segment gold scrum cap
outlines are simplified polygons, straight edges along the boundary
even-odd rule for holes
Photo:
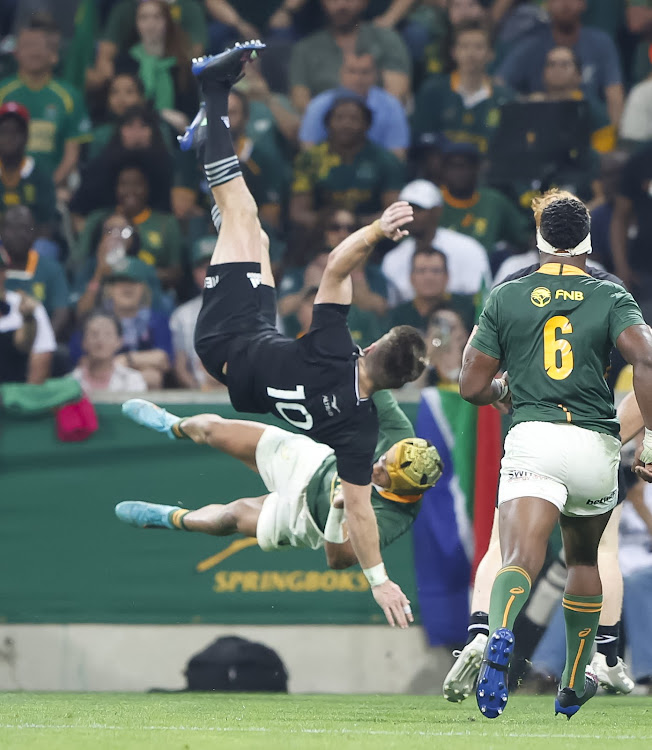
[[[395,457],[391,464],[387,462],[385,467],[391,480],[390,492],[399,496],[421,495],[426,490],[436,484],[443,471],[443,463],[437,449],[427,440],[417,437],[404,439],[395,444]]]

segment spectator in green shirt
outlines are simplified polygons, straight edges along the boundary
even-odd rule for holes
[[[440,226],[471,236],[484,246],[490,258],[502,243],[507,243],[515,252],[524,252],[528,245],[532,231],[528,218],[506,197],[499,191],[479,185],[481,156],[473,144],[453,143],[445,147],[441,191],[444,202]]]
[[[115,73],[114,63],[118,54],[127,51],[134,38],[136,13],[139,0],[119,0],[112,9],[98,44],[95,66],[86,72],[86,85],[89,90],[97,90],[111,80]],[[206,48],[207,38],[206,20],[201,4],[195,0],[174,0],[168,3],[173,20],[180,24],[190,40],[190,57],[200,56]]]
[[[369,0],[321,0],[326,19],[326,28],[309,35],[294,46],[290,64],[291,99],[296,109],[302,113],[312,97],[328,89],[337,88],[339,81],[339,74],[344,52],[354,52],[358,55],[369,53],[373,55],[384,88],[404,103],[409,95],[411,66],[409,54],[399,34],[391,28],[383,28],[361,20]]]
[[[446,255],[441,251],[429,246],[416,250],[413,256],[410,279],[416,296],[410,301],[404,302],[391,310],[389,317],[389,328],[400,325],[410,325],[425,333],[427,329],[433,313],[443,307],[455,310],[461,317],[467,327],[471,329],[475,316],[475,307],[472,296],[453,294],[447,291],[448,281],[448,267]]]
[[[181,253],[182,239],[178,222],[172,214],[153,210],[149,204],[149,191],[148,176],[142,167],[135,162],[124,164],[118,172],[115,184],[115,206],[109,209],[100,209],[90,214],[80,235],[74,257],[78,264],[91,253],[92,238],[96,230],[96,226],[112,213],[122,214],[138,231],[141,243],[138,258],[148,265],[156,267],[158,278],[165,289],[173,288],[181,277]]]
[[[442,134],[451,141],[474,143],[482,154],[486,154],[492,136],[499,124],[502,105],[513,99],[513,93],[505,87],[494,84],[486,71],[493,56],[489,30],[480,22],[468,22],[456,27],[452,53],[457,68],[451,75],[433,76],[426,81],[417,94],[413,119],[413,131],[416,138],[425,133],[435,133]]]
[[[15,53],[18,64],[18,75],[0,82],[0,104],[9,101],[15,101],[26,107],[30,114],[28,152],[52,177],[56,188],[65,188],[69,175],[76,169],[79,159],[81,142],[91,140],[91,125],[80,93],[64,81],[55,79],[52,75],[58,60],[58,52],[53,43],[53,28],[43,21],[33,21],[31,25],[19,30]]]
[[[50,318],[57,340],[61,340],[66,334],[71,318],[71,311],[69,305],[69,290],[63,267],[54,259],[41,257],[33,247],[34,237],[34,218],[28,206],[12,206],[4,214],[0,232],[4,247],[12,261],[6,273],[6,288],[15,291],[23,290],[43,304]]]
[[[54,185],[49,174],[40,168],[31,156],[26,156],[26,149],[28,138],[29,114],[25,107],[15,102],[5,102],[0,108],[0,213],[11,206],[24,205],[30,209],[36,224],[35,233],[37,237],[51,236],[56,218],[56,203]]]
[[[299,154],[295,162],[290,209],[290,220],[299,226],[309,230],[316,225],[319,210],[331,206],[341,206],[353,211],[363,223],[370,223],[387,207],[398,198],[398,194],[404,182],[404,167],[394,154],[368,140],[367,133],[371,123],[371,113],[365,102],[354,94],[344,94],[335,100],[325,117],[328,136],[326,141]]]

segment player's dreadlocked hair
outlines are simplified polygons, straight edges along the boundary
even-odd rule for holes
[[[426,363],[426,347],[422,336],[417,329],[407,325],[401,325],[393,328],[379,340],[370,352],[365,357],[366,370],[373,381],[375,390],[401,388],[405,383],[415,381],[424,370]]]
[[[578,197],[567,191],[552,189],[532,200],[532,209],[534,214],[536,225],[544,239],[556,248],[573,248],[581,242],[590,231],[590,217],[587,207]]]

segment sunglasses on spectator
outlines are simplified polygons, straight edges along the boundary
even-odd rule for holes
[[[335,222],[328,225],[327,230],[336,232],[345,231],[351,233],[356,230],[356,226],[354,224],[338,223]]]

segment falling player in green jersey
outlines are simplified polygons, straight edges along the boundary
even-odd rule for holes
[[[142,528],[178,529],[226,537],[238,533],[257,539],[259,546],[266,551],[288,546],[325,549],[328,565],[340,569],[350,567],[358,562],[351,542],[346,539],[343,497],[333,449],[307,437],[254,421],[226,419],[214,414],[201,414],[187,418],[179,418],[151,402],[132,398],[123,405],[123,414],[137,423],[176,439],[186,438],[200,444],[206,444],[241,461],[260,474],[269,492],[261,497],[237,499],[227,504],[213,504],[191,511],[177,507],[138,501],[123,501],[116,506],[116,514],[121,521]],[[371,503],[378,527],[380,548],[387,546],[410,528],[419,511],[423,493],[437,482],[444,467],[435,447],[425,440],[414,437],[413,426],[389,391],[378,391],[372,397],[378,413],[379,431],[372,477]]]
[[[604,377],[610,350],[615,345],[634,370],[634,387],[646,427],[652,427],[652,336],[632,295],[614,283],[596,280],[585,272],[586,255],[591,252],[590,219],[586,206],[575,196],[564,191],[550,191],[533,202],[542,267],[530,275],[493,289],[465,352],[460,379],[460,394],[475,405],[489,404],[511,395],[514,418],[505,442],[498,497],[502,565],[492,588],[489,617],[490,634],[476,688],[478,707],[490,719],[501,714],[508,700],[507,670],[514,645],[513,623],[528,598],[531,584],[543,565],[548,539],[556,524],[560,522],[568,572],[563,604],[566,623],[566,663],[554,709],[570,718],[597,691],[597,677],[587,669],[600,614],[603,593],[597,566],[598,544],[616,502],[620,444],[613,400]],[[652,432],[646,432],[646,444],[640,461],[652,464]],[[494,378],[501,367],[509,373],[508,378]]]

